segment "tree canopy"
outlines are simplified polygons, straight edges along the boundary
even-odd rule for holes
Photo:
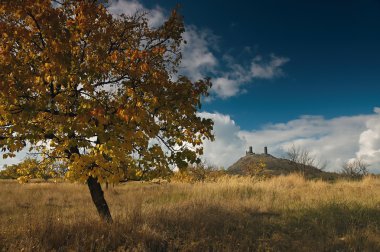
[[[177,71],[181,58],[182,35],[184,26],[182,18],[175,9],[162,25],[155,28],[149,27],[146,15],[138,13],[132,16],[112,16],[101,1],[73,0],[52,1],[48,0],[15,0],[0,2],[0,147],[6,158],[27,147],[32,151],[40,153],[41,159],[50,159],[66,163],[68,167],[66,177],[74,180],[85,181],[92,177],[98,181],[118,182],[122,178],[165,176],[169,171],[170,164],[180,167],[198,160],[197,156],[202,153],[202,140],[212,139],[212,121],[198,117],[197,112],[201,105],[201,97],[208,95],[207,91],[211,84],[208,78],[193,83],[186,77],[178,75]]]

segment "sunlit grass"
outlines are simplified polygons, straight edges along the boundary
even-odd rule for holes
[[[276,177],[262,182],[243,177],[223,177],[214,183],[170,183],[161,185],[146,183],[132,183],[110,187],[105,193],[115,221],[111,226],[100,222],[86,186],[81,184],[60,183],[20,184],[7,181],[0,181],[0,249],[5,250],[44,251],[59,250],[98,251],[127,250],[134,251],[185,250],[191,251],[208,250],[247,251],[251,250],[276,251],[380,251],[380,179],[368,177],[361,181],[338,181],[334,183],[319,181],[309,181],[298,175]]]

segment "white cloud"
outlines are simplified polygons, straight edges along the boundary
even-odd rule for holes
[[[124,14],[127,16],[132,16],[138,12],[142,13],[146,13],[146,17],[148,18],[148,24],[152,27],[156,27],[164,23],[166,17],[165,12],[160,6],[156,6],[156,7],[152,9],[148,9],[144,7],[141,3],[136,0],[124,1],[126,0],[112,0],[114,1],[110,1],[110,5],[109,5],[108,9],[113,16],[118,16],[122,14]]]
[[[286,123],[268,125],[260,130],[251,132],[245,131],[240,132],[240,136],[249,142],[260,147],[267,145],[272,153],[280,156],[284,155],[285,151],[293,144],[309,151],[320,159],[329,161],[329,169],[340,169],[341,164],[348,159],[355,157],[355,154],[359,147],[359,135],[366,129],[365,122],[372,116],[363,116],[341,117],[330,119],[326,119],[319,116],[305,116],[298,119],[290,121]]]
[[[303,116],[297,119],[284,123],[269,124],[258,130],[249,131],[241,130],[237,124],[227,115],[216,113],[202,113],[202,116],[213,119],[215,123],[215,131],[216,141],[211,143],[206,141],[205,148],[205,159],[216,165],[227,167],[233,163],[244,154],[248,146],[252,145],[255,152],[262,153],[264,146],[268,146],[269,152],[274,155],[280,157],[284,156],[285,152],[290,146],[294,144],[308,150],[320,160],[329,162],[327,169],[336,171],[341,169],[341,165],[346,161],[353,158],[360,158],[369,163],[371,172],[380,172],[380,109],[376,108],[375,113],[368,115],[347,116],[328,119],[318,116]]]
[[[276,56],[272,54],[269,59],[265,59],[261,56],[257,56],[252,59],[250,67],[244,67],[243,65],[236,63],[234,59],[229,56],[225,56],[226,65],[229,69],[226,71],[219,71],[218,74],[222,77],[217,77],[213,79],[213,86],[211,91],[219,97],[225,99],[245,92],[244,85],[246,85],[253,82],[257,79],[273,79],[282,76],[283,74],[282,66],[290,60],[288,58],[280,57]]]
[[[240,128],[230,117],[231,116],[215,113],[201,112],[199,116],[212,119],[214,122],[214,130],[215,140],[214,142],[206,141],[204,144],[204,158],[206,162],[217,166],[227,168],[241,156],[243,151],[246,144],[245,140],[239,136]]]
[[[380,108],[375,108],[375,112],[377,116],[375,116],[366,121],[366,126],[367,130],[363,131],[360,135],[359,142],[359,150],[356,154],[357,157],[362,159],[369,163],[376,164],[380,164]]]
[[[182,51],[183,59],[181,63],[180,70],[180,74],[187,76],[194,81],[201,79],[211,72],[214,72],[218,64],[218,61],[211,49],[217,42],[217,38],[211,31],[207,30],[200,30],[195,26],[191,25],[187,25],[185,28],[185,33],[183,34],[184,40],[187,42],[182,44]]]
[[[269,61],[265,62],[261,56],[256,56],[252,61],[250,72],[252,78],[272,79],[273,78],[281,76],[283,72],[281,68],[284,64],[288,62],[289,60],[288,58],[278,57],[274,55],[271,55]]]
[[[213,82],[212,90],[220,97],[224,98],[231,97],[235,95],[240,92],[240,85],[239,81],[225,77],[221,77],[213,79],[212,84]]]

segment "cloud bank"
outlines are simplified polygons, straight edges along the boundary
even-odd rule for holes
[[[355,158],[361,158],[370,164],[370,171],[380,173],[380,108],[375,108],[373,114],[365,115],[345,116],[328,119],[321,116],[303,116],[297,119],[284,123],[268,124],[258,130],[249,131],[243,130],[232,120],[230,116],[217,113],[209,113],[205,112],[200,114],[201,116],[213,119],[215,123],[214,131],[216,140],[215,142],[205,142],[204,158],[210,163],[219,166],[228,167],[244,155],[245,151],[249,146],[253,146],[255,153],[262,153],[264,146],[268,146],[269,152],[273,155],[279,157],[283,157],[287,149],[293,145],[309,150],[311,154],[316,156],[319,160],[328,161],[327,170],[334,171],[339,171],[343,162]]]
[[[369,171],[375,173],[380,173],[380,108],[375,108],[372,114],[365,115],[345,116],[328,119],[321,116],[305,116],[283,123],[269,124],[262,127],[261,129],[252,131],[242,130],[236,122],[228,115],[218,113],[202,112],[198,114],[205,118],[211,118],[215,123],[214,128],[215,142],[206,141],[204,144],[204,153],[203,158],[207,163],[221,167],[227,168],[244,155],[249,146],[253,146],[254,152],[258,153],[262,153],[265,146],[267,146],[270,154],[279,157],[284,157],[286,150],[294,144],[295,145],[307,150],[321,161],[328,161],[327,171],[340,171],[343,162],[356,158],[360,158],[370,164]],[[0,165],[18,163],[26,156],[26,151],[23,151],[14,158],[0,161]]]

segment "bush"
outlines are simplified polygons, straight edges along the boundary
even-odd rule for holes
[[[354,160],[348,161],[342,165],[342,168],[341,173],[346,176],[353,179],[361,179],[363,176],[368,175],[368,167],[369,165],[367,163],[360,159],[356,159]]]
[[[245,167],[243,168],[244,173],[253,178],[262,179],[263,179],[267,176],[265,174],[266,164],[261,160],[251,163]]]
[[[193,165],[186,168],[173,173],[171,180],[173,181],[190,183],[203,182],[214,182],[220,177],[226,175],[226,174],[225,170],[211,166],[208,166],[204,164],[200,164],[196,165]]]

